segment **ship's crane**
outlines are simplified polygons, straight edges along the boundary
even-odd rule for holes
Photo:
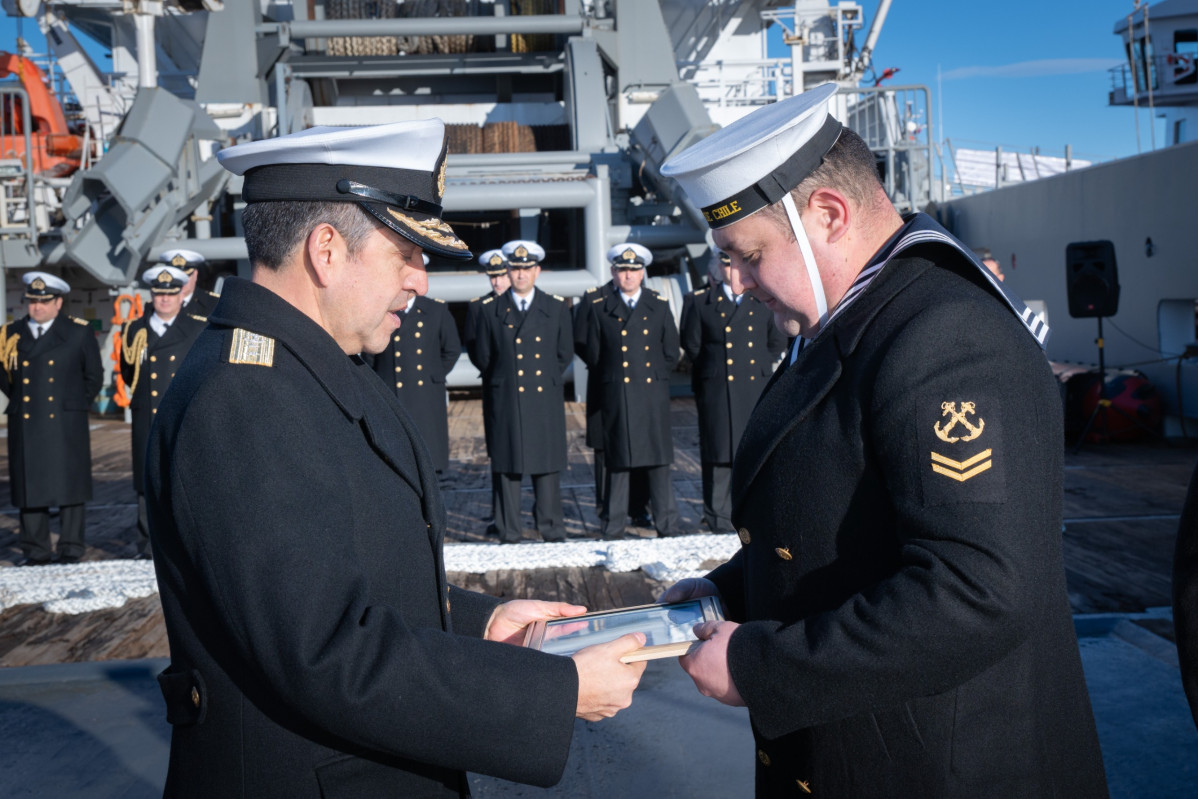
[[[0,79],[15,75],[28,96],[28,109],[15,99],[4,104],[3,110],[4,119],[0,126],[0,155],[4,158],[25,158],[25,137],[19,133],[22,129],[22,115],[28,114],[31,119],[33,168],[35,174],[42,177],[66,177],[75,172],[81,164],[83,146],[80,137],[71,132],[59,101],[50,89],[43,73],[31,60],[14,53],[0,52]]]

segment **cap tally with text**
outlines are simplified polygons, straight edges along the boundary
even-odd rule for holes
[[[26,286],[25,299],[35,299],[39,300],[62,296],[70,291],[70,286],[65,281],[58,277],[44,272],[36,271],[24,273],[22,280]]]
[[[739,221],[780,200],[818,167],[841,133],[844,126],[828,113],[828,103],[837,90],[836,84],[828,83],[797,96],[765,106],[721,129],[668,160],[660,173],[677,181],[692,202],[699,207],[711,228],[721,228]]]
[[[514,240],[503,244],[502,253],[512,266],[529,266],[538,264],[545,258],[545,250],[535,242],[527,240]]]
[[[162,252],[156,260],[162,264],[166,264],[181,270],[190,276],[197,268],[205,263],[205,258],[197,252],[185,249],[173,249]]]
[[[243,195],[246,202],[299,201],[355,202],[385,225],[429,252],[462,261],[473,258],[468,247],[442,219],[447,152],[443,121],[435,119],[359,127],[316,127],[286,136],[241,144],[218,152],[218,159],[229,172],[245,176]]]
[[[652,253],[642,245],[634,243],[627,242],[613,246],[609,249],[606,256],[609,262],[616,268],[625,268],[638,269],[643,268],[652,263],[653,259]]]
[[[184,269],[174,266],[164,264],[147,269],[142,276],[142,281],[150,290],[152,294],[174,295],[180,293],[189,280],[189,275]]]
[[[501,249],[493,249],[485,252],[478,259],[479,264],[484,267],[485,273],[489,276],[495,276],[507,273],[508,261]]]

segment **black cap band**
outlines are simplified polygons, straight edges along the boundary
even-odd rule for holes
[[[401,209],[439,217],[442,209],[440,205],[424,198],[437,198],[435,175],[425,171],[352,165],[308,164],[274,164],[257,167],[246,172],[242,194],[246,202],[292,201],[371,202],[394,206]],[[380,190],[376,186],[388,186],[388,190]]]
[[[780,200],[797,186],[821,164],[824,157],[837,140],[844,127],[830,114],[817,133],[786,161],[760,180],[734,195],[702,209],[705,218],[711,228],[722,228],[734,223]]]

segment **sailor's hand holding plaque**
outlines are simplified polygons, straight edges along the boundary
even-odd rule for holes
[[[739,624],[721,619],[706,620],[694,626],[693,633],[698,640],[679,659],[680,665],[694,681],[699,692],[729,706],[745,706],[744,702],[731,677],[727,659],[728,641]],[[720,594],[714,583],[704,578],[687,578],[675,584],[663,594],[659,601],[666,604],[703,599],[717,602]]]

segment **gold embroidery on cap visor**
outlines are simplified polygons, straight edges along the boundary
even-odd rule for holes
[[[469,252],[468,245],[455,235],[451,227],[441,219],[433,219],[422,221],[402,213],[390,207],[386,207],[386,211],[398,223],[408,228],[417,235],[425,238],[443,247],[462,252]]]
[[[437,195],[439,200],[444,196],[446,185],[447,156],[443,155],[437,178]]]

